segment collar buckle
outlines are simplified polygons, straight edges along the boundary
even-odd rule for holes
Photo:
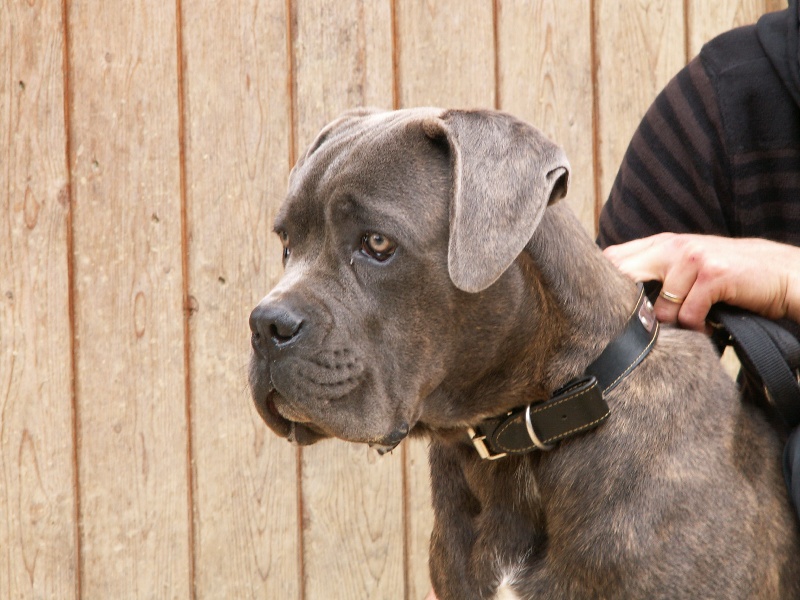
[[[503,452],[499,453],[492,453],[485,441],[486,439],[486,435],[479,435],[473,427],[468,427],[467,432],[473,445],[475,448],[481,459],[488,460],[495,460],[503,458],[507,456],[507,453]]]

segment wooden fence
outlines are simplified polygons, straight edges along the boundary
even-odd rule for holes
[[[322,125],[347,107],[474,106],[502,108],[532,121],[565,147],[574,169],[569,202],[591,231],[631,133],[656,93],[712,35],[782,7],[780,0],[246,0],[227,2],[188,0],[1,0],[0,5],[0,519],[0,598],[110,598],[417,599],[427,592],[427,539],[431,524],[425,444],[408,442],[383,459],[361,446],[329,441],[300,451],[269,433],[251,405],[246,385],[249,311],[280,277],[280,246],[270,227],[294,159]]]

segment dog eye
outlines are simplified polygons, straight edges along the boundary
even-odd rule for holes
[[[289,257],[291,253],[289,246],[289,235],[285,230],[281,230],[277,232],[280,239],[283,249],[282,259],[285,264]]]
[[[367,233],[362,237],[361,246],[361,251],[376,260],[382,262],[388,260],[394,253],[397,246],[393,241],[379,233]]]

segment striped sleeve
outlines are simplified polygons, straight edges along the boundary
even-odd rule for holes
[[[598,243],[603,247],[665,231],[731,235],[734,216],[732,212],[730,166],[724,143],[724,139],[716,93],[700,60],[696,58],[676,76],[659,95],[642,120],[629,145],[607,201],[600,216]]]

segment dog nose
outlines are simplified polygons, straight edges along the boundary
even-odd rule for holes
[[[303,318],[285,305],[258,305],[251,313],[249,321],[252,334],[252,343],[255,350],[262,353],[270,347],[278,347],[285,346],[296,340],[300,333],[304,323]]]

